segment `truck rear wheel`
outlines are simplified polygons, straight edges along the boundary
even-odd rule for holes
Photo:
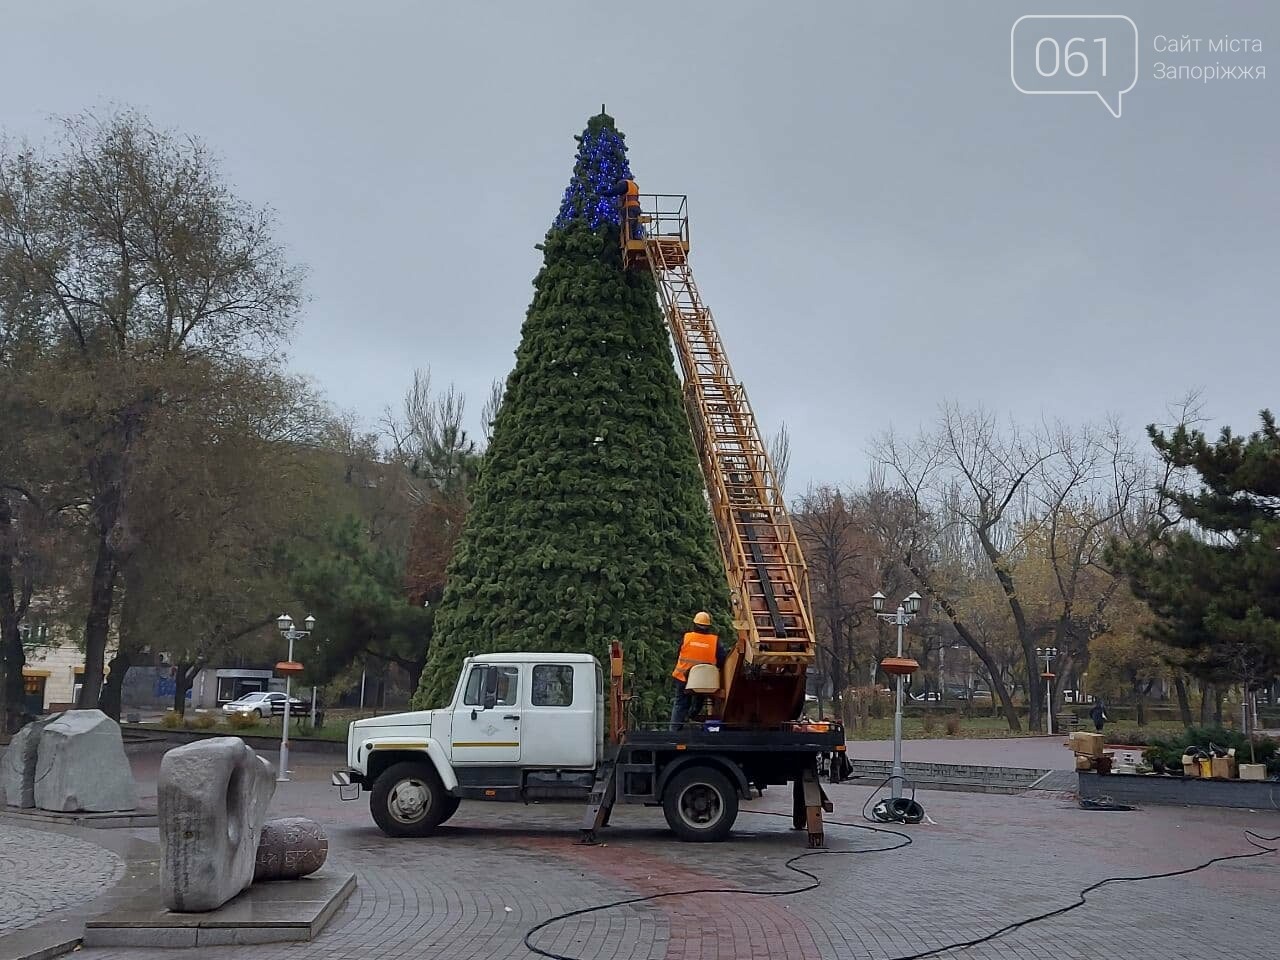
[[[736,819],[738,811],[738,794],[726,777],[716,769],[706,766],[694,766],[678,772],[666,786],[663,792],[663,808],[668,825],[681,840],[692,842],[718,842],[727,838]]]
[[[385,834],[395,837],[426,837],[457,808],[448,806],[454,800],[447,795],[433,767],[429,762],[406,761],[392,765],[377,778],[371,791],[370,808],[374,820]]]

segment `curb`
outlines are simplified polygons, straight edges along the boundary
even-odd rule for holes
[[[77,812],[63,813],[32,808],[0,807],[0,815],[19,822],[36,823],[47,823],[93,829],[136,828],[158,826],[158,818],[155,810],[142,810],[111,812]]]
[[[82,943],[82,936],[78,933],[72,937],[71,932],[55,929],[67,923],[58,921],[47,921],[0,937],[0,960],[49,960],[70,953]],[[71,924],[74,929],[83,925]]]
[[[906,778],[916,789],[997,794],[1020,794],[1030,789],[1054,772],[1040,768],[1002,767],[921,762],[903,762],[903,771]],[[882,783],[891,775],[892,761],[850,759],[853,769],[844,782],[864,784]]]
[[[143,727],[121,724],[125,745],[144,743],[160,743],[183,744],[211,738],[232,736],[238,737],[256,750],[263,751],[278,750],[281,738],[257,735],[247,735],[234,732],[213,731],[166,730],[162,728]],[[341,741],[290,737],[289,744],[291,752],[304,752],[345,755],[347,745],[345,739]]]

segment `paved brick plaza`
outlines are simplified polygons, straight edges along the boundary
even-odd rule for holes
[[[107,885],[114,883],[123,872],[124,865],[116,855],[88,841],[35,829],[6,818],[0,821],[0,936],[35,925],[47,915],[92,899]]]
[[[1177,869],[1223,853],[1247,852],[1243,828],[1280,835],[1280,813],[1166,808],[1127,813],[1085,813],[1059,795],[996,796],[934,792],[920,795],[934,823],[908,828],[916,843],[899,851],[846,855],[833,852],[888,845],[894,839],[832,825],[828,836],[831,852],[807,858],[799,864],[824,879],[818,892],[791,897],[717,895],[660,900],[576,918],[547,930],[535,942],[552,952],[596,960],[774,958],[889,958],[938,947],[1071,902],[1077,889],[1102,877]],[[786,888],[805,882],[782,864],[804,850],[802,836],[788,831],[785,818],[743,814],[734,840],[722,845],[687,845],[669,838],[659,810],[620,808],[602,847],[575,846],[576,806],[465,805],[438,838],[416,841],[384,839],[368,819],[366,800],[341,805],[325,782],[330,758],[295,755],[296,780],[278,791],[271,815],[297,813],[323,819],[331,833],[332,861],[355,869],[361,886],[320,939],[310,944],[201,949],[202,959],[406,957],[463,960],[532,956],[520,943],[527,928],[553,914],[611,900],[703,886]],[[1280,933],[1280,854],[1217,866],[1188,877],[1108,887],[1092,895],[1089,906],[948,957],[989,958],[1203,958],[1233,955],[1272,956]],[[192,957],[187,950],[85,949],[84,960]],[[830,787],[840,820],[857,821],[866,788]],[[145,795],[157,759],[135,758]],[[786,798],[781,794],[751,808],[782,810]]]

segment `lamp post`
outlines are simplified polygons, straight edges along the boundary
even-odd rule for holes
[[[280,756],[277,782],[289,782],[289,747],[288,740],[290,713],[291,685],[291,676],[303,669],[302,664],[294,660],[293,654],[294,641],[311,635],[316,623],[314,616],[308,616],[304,621],[305,630],[297,630],[288,614],[282,613],[276,622],[279,630],[288,641],[288,652],[286,661],[277,664],[275,668],[286,676],[285,705],[282,728]]]
[[[1044,669],[1041,675],[1045,682],[1046,696],[1046,733],[1051,736],[1053,731],[1052,714],[1052,682],[1055,676],[1051,671],[1051,663],[1058,655],[1057,647],[1037,648],[1036,653],[1037,658],[1044,660]]]
[[[904,657],[903,648],[904,628],[918,614],[922,597],[915,591],[904,599],[893,613],[883,613],[886,597],[878,590],[872,597],[873,610],[879,620],[897,625],[897,656],[881,660],[881,667],[885,672],[895,676],[896,681],[895,702],[893,764],[891,774],[891,795],[893,799],[901,799],[904,780],[902,762],[902,730],[904,687],[904,677],[911,675],[920,666],[916,660]]]

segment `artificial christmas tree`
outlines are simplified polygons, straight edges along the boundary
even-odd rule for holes
[[[728,590],[653,281],[646,271],[623,271],[619,249],[619,200],[602,195],[620,178],[631,177],[622,136],[605,113],[592,117],[580,138],[573,176],[542,247],[544,258],[510,375],[435,621],[435,642],[414,704],[436,706],[449,699],[461,660],[471,651],[585,651],[606,659],[610,640],[622,639],[643,714],[654,717],[669,707],[670,675],[681,635],[697,610],[708,610],[727,646],[736,640],[729,618]]]

